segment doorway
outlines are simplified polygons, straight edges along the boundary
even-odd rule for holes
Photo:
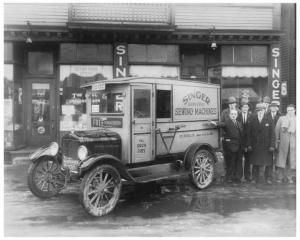
[[[55,112],[55,98],[54,83],[55,79],[35,78],[37,79],[27,79],[28,92],[27,117],[27,144],[31,146],[42,146],[51,142],[55,140],[56,123]]]

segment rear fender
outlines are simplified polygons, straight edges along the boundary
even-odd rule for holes
[[[97,165],[106,164],[108,164],[114,166],[119,172],[122,178],[123,178],[130,181],[134,181],[133,177],[130,174],[126,169],[119,159],[112,155],[106,154],[102,154],[104,155],[93,155],[91,156],[83,162],[82,163],[79,167],[79,173],[81,177],[85,172],[86,172],[92,168]]]
[[[190,167],[191,160],[196,152],[201,149],[204,149],[208,151],[213,155],[214,161],[216,164],[217,160],[217,156],[216,156],[214,148],[208,144],[202,143],[194,143],[189,146],[185,153],[184,160],[184,165],[187,170],[191,168]]]

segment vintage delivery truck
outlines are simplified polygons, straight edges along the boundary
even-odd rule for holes
[[[102,216],[112,211],[116,205],[120,196],[122,183],[126,181],[141,183],[163,179],[190,175],[191,182],[199,189],[207,188],[214,180],[215,164],[218,160],[220,143],[219,130],[209,121],[218,121],[220,116],[220,85],[190,81],[155,78],[130,78],[107,80],[81,85],[87,91],[89,98],[87,110],[91,124],[91,130],[85,131],[72,131],[62,137],[60,144],[53,142],[46,146],[39,149],[29,157],[32,162],[28,170],[28,185],[33,194],[41,198],[48,198],[55,195],[66,186],[69,181],[80,180],[80,201],[85,210],[92,216]]]

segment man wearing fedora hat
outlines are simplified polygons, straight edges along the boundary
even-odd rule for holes
[[[273,100],[269,106],[269,112],[266,114],[270,117],[269,118],[273,121],[274,129],[276,125],[278,120],[281,115],[279,111],[279,104],[276,102],[274,101]]]
[[[266,110],[266,113],[270,112],[269,111],[269,106],[271,102],[271,100],[269,96],[265,96],[263,99],[263,103]]]
[[[273,124],[269,117],[266,116],[265,111],[266,111],[264,103],[258,103],[256,106],[256,115],[254,116],[249,124],[248,131],[247,142],[248,150],[250,153],[250,161],[253,166],[252,173],[254,182],[259,182],[262,175],[266,183],[271,184],[273,153],[275,149],[275,134]],[[261,174],[261,171],[264,167],[264,174]]]
[[[245,142],[247,141],[247,137],[249,133],[248,130],[252,115],[249,111],[249,102],[248,98],[242,98],[241,101],[240,105],[241,107],[241,111],[238,116],[237,119],[242,125],[243,129],[243,133],[242,137],[244,143]],[[249,153],[247,147],[245,147],[242,152],[243,153],[244,161],[244,177],[245,181],[250,182],[251,178],[250,159]]]

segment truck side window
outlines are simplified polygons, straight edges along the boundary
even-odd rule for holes
[[[171,91],[169,90],[157,90],[156,95],[156,118],[171,118]]]

